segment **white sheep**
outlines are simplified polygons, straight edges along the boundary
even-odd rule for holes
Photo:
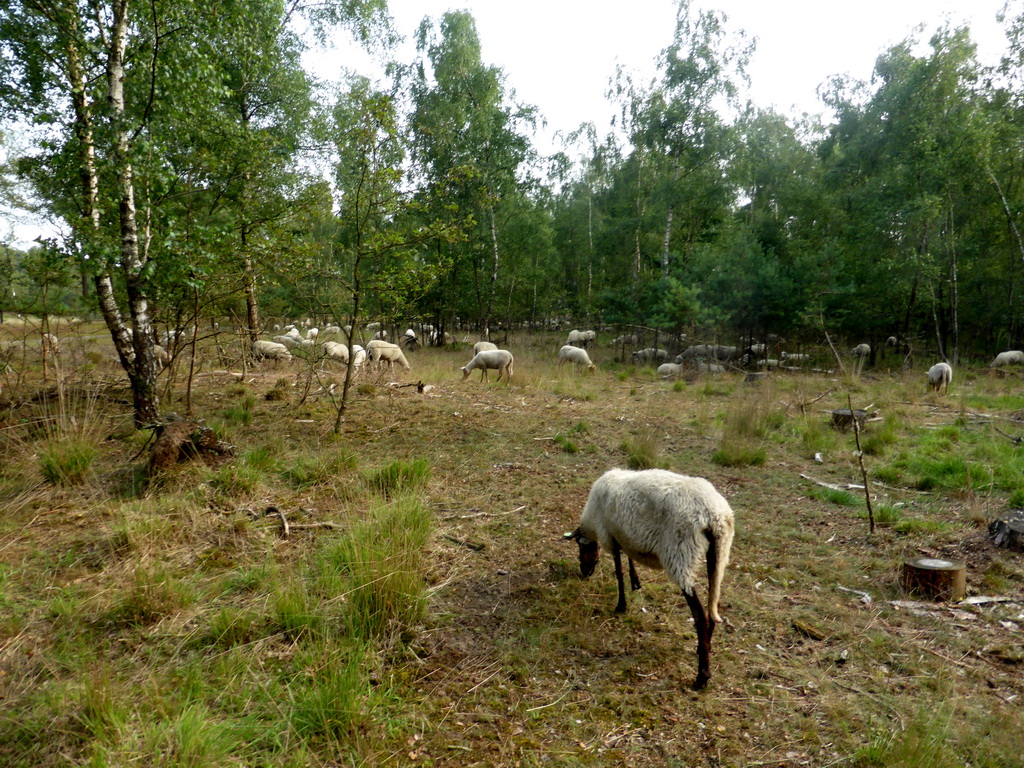
[[[498,382],[504,373],[507,384],[513,374],[513,355],[505,350],[495,349],[497,350],[484,350],[476,354],[469,363],[461,368],[464,381],[473,369],[481,369],[481,380],[488,380],[488,369],[498,369]]]
[[[937,392],[944,386],[946,395],[948,390],[953,378],[953,369],[947,362],[939,362],[931,367],[927,373],[928,382],[931,390]]]
[[[474,344],[473,351],[475,355],[482,351],[492,350],[496,350],[498,349],[497,345],[491,342],[487,341],[479,341]]]
[[[698,672],[693,688],[704,688],[710,678],[710,647],[714,627],[722,621],[719,611],[721,587],[734,535],[734,514],[729,504],[707,480],[655,469],[639,471],[612,469],[600,477],[593,485],[576,530],[563,536],[578,542],[581,578],[588,578],[595,569],[602,547],[613,554],[618,590],[616,613],[625,613],[626,605],[621,555],[624,551],[629,559],[630,582],[633,590],[641,588],[633,560],[653,569],[663,569],[682,590],[692,614],[698,639]],[[707,614],[696,592],[696,575],[701,560],[706,557],[709,583]]]
[[[358,369],[366,359],[367,355],[366,351],[359,345],[353,345],[351,355],[348,347],[343,343],[328,341],[323,346],[326,357],[336,360],[348,365],[351,357],[354,369]]]
[[[305,338],[308,340],[316,340],[319,334],[319,329],[314,327],[307,330]]]
[[[633,361],[646,362],[664,362],[668,359],[668,354],[666,350],[658,348],[645,348],[645,349],[634,351],[631,356]]]
[[[637,338],[635,334],[631,334],[629,335],[622,335],[616,338],[609,343],[609,347],[625,346],[623,345],[635,346],[637,343]]]
[[[585,349],[580,348],[569,345],[563,345],[558,352],[558,365],[561,366],[569,361],[586,367],[592,372],[596,370],[596,366],[592,362]]]
[[[682,371],[682,365],[678,363],[663,363],[657,369],[658,376],[666,378],[675,377],[680,375]]]
[[[864,358],[870,355],[871,349],[870,345],[866,343],[860,343],[851,350],[851,354],[856,357]]]
[[[584,332],[574,329],[568,333],[566,344],[571,345],[582,345],[584,342]]]
[[[59,339],[55,334],[49,333],[43,333],[41,336],[41,345],[46,354],[50,356],[59,355],[60,350]]]
[[[1024,364],[1024,352],[1014,350],[1012,351],[1005,351],[998,354],[990,364],[990,367],[998,367],[1012,365]]]
[[[781,361],[783,365],[800,365],[809,361],[810,359],[810,355],[806,353],[797,353],[795,354],[784,351],[781,354]]]
[[[287,346],[274,341],[258,340],[253,342],[252,349],[254,356],[258,359],[269,359],[281,361],[290,361],[292,356]]]
[[[380,368],[385,364],[390,368],[396,362],[406,370],[411,369],[411,366],[406,358],[399,345],[389,343],[381,341],[370,341],[367,346],[367,353],[370,361]]]

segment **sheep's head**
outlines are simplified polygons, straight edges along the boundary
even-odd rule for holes
[[[463,373],[463,380],[464,380],[470,375],[470,371],[467,366],[463,366],[465,367],[461,367],[461,369]]]
[[[581,578],[587,578],[592,575],[596,567],[600,552],[599,546],[597,542],[590,539],[584,534],[579,527],[573,531],[564,534],[563,538],[567,540],[573,539],[577,542],[579,550],[579,555]]]

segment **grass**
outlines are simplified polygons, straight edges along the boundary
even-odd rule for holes
[[[512,336],[518,372],[509,386],[459,380],[465,349],[412,352],[413,376],[434,387],[427,395],[372,383],[355,399],[337,436],[327,395],[312,393],[299,411],[287,406],[296,365],[254,370],[244,386],[205,381],[193,394],[198,414],[213,414],[231,433],[238,455],[210,466],[193,462],[129,497],[119,494],[117,478],[144,465],[143,447],[116,398],[100,399],[87,420],[95,455],[76,483],[46,481],[37,457],[55,441],[28,397],[1,434],[0,491],[0,668],[5,705],[0,717],[0,765],[91,765],[595,765],[1015,765],[1024,747],[1019,637],[1003,623],[1018,621],[1013,603],[963,607],[974,619],[951,618],[948,610],[901,610],[898,574],[903,558],[925,551],[966,560],[970,594],[1016,595],[1024,588],[1024,568],[987,542],[986,520],[1023,500],[1024,466],[1016,446],[970,412],[1006,417],[1024,408],[1024,397],[1005,382],[963,377],[957,387],[967,405],[909,398],[905,379],[866,372],[855,380],[857,402],[875,402],[883,417],[863,434],[878,529],[868,536],[860,492],[830,493],[798,476],[841,485],[861,482],[851,436],[830,429],[827,411],[847,405],[839,389],[803,411],[796,407],[828,391],[834,382],[816,375],[779,375],[752,388],[732,374],[668,388],[642,368],[614,369],[608,350],[596,348],[597,374],[570,378],[554,364],[551,339]],[[666,575],[639,567],[644,589],[630,593],[628,613],[613,615],[616,587],[609,556],[585,582],[560,534],[575,527],[592,479],[622,464],[670,467],[710,479],[737,511],[737,536],[723,591],[722,612],[732,623],[716,632],[709,692],[689,692],[696,665],[690,612]],[[792,617],[815,630],[819,640],[792,627]],[[836,585],[869,593],[871,606]],[[292,524],[286,533],[271,505]]]

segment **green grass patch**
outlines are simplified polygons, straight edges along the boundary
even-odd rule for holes
[[[86,482],[98,452],[93,444],[83,439],[70,439],[65,441],[49,443],[39,454],[39,466],[45,480],[53,485],[76,486]]]
[[[620,445],[620,450],[625,453],[627,466],[631,469],[640,470],[655,468],[663,468],[665,463],[660,456],[660,447],[657,433],[652,429],[642,430],[639,434],[624,439]]]
[[[854,506],[859,502],[859,498],[849,491],[844,489],[837,489],[820,487],[816,487],[810,491],[808,495],[814,499],[839,506],[843,506],[847,507]]]
[[[418,459],[411,461],[395,461],[367,475],[366,479],[369,486],[375,491],[385,496],[391,496],[405,492],[413,492],[425,486],[430,478],[430,464],[424,459]]]

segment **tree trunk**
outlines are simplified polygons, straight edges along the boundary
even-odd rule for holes
[[[121,262],[125,280],[129,310],[133,326],[132,343],[134,359],[128,374],[132,392],[136,426],[156,422],[159,417],[159,404],[156,383],[156,358],[143,274],[144,265],[140,256],[132,167],[129,156],[130,148],[129,134],[124,124],[125,106],[123,87],[128,5],[127,0],[121,0],[113,5],[113,21],[108,51],[107,71],[108,83],[108,101],[116,131],[116,139],[113,157],[118,179],[119,195],[119,219],[121,238]]]

